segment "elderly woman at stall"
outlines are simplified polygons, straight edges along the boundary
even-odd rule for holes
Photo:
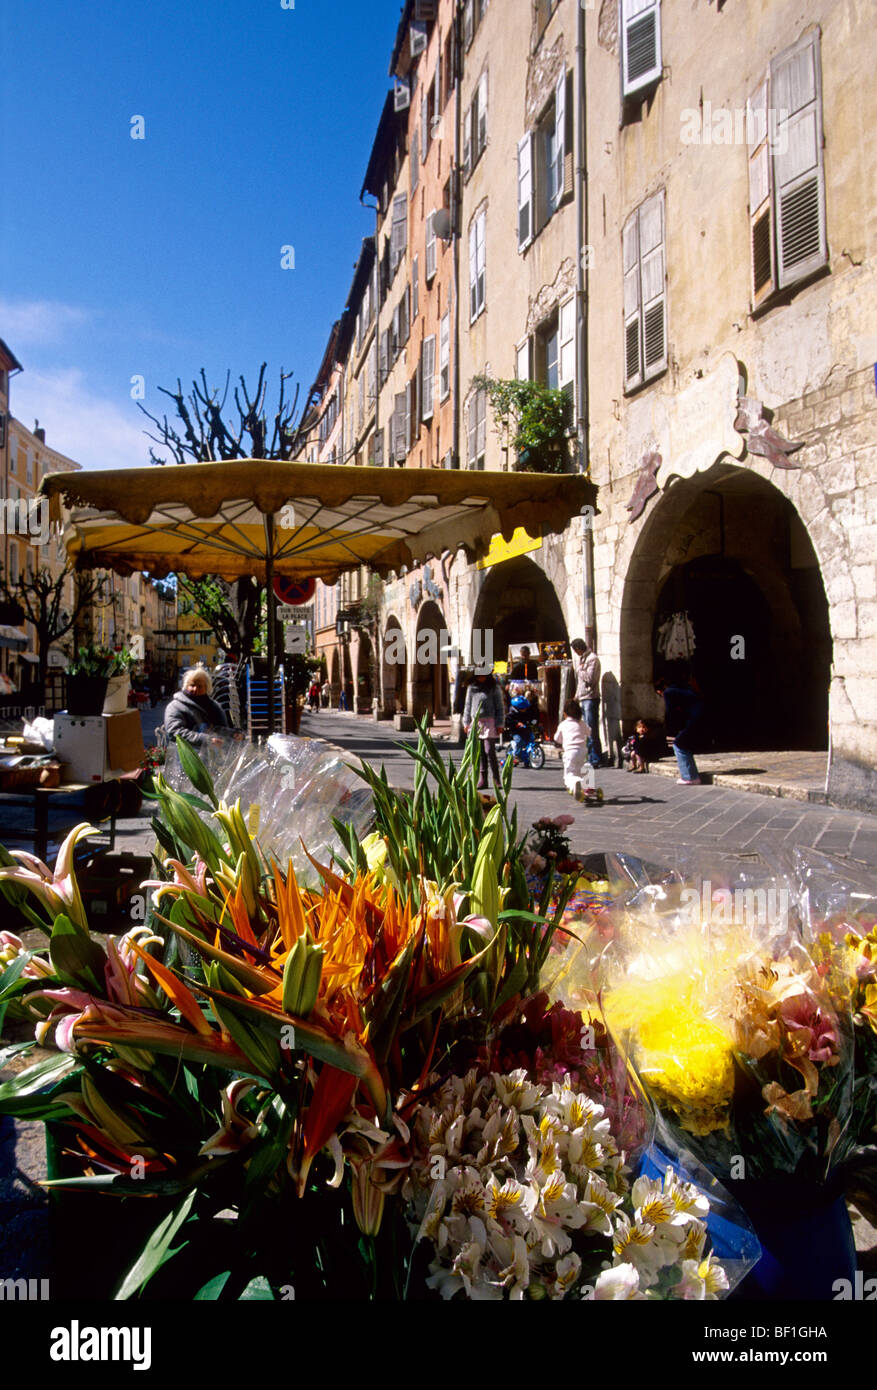
[[[228,721],[223,710],[210,696],[210,677],[206,669],[196,667],[185,673],[181,689],[174,694],[165,712],[164,729],[169,743],[179,736],[195,747],[203,746],[209,739],[212,729],[228,728]]]

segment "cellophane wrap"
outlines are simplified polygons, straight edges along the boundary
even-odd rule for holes
[[[366,835],[374,815],[371,790],[347,764],[342,750],[321,739],[274,734],[262,746],[233,737],[218,739],[199,751],[220,799],[233,802],[240,798],[242,813],[266,856],[275,858],[284,866],[290,859],[302,883],[318,878],[304,850],[326,865],[342,848],[331,819],[355,825],[358,835]],[[180,791],[192,790],[181,769],[175,746],[169,749],[165,774],[171,786]]]
[[[854,1047],[851,1010],[830,991],[802,929],[799,894],[789,859],[762,854],[711,859],[702,853],[676,853],[673,875],[627,896],[615,918],[612,935],[594,965],[590,987],[600,998],[610,1030],[631,1061],[658,1111],[658,1136],[668,1152],[689,1150],[721,1179],[768,1179],[793,1173],[822,1183],[849,1156],[856,1143],[853,1123]]]

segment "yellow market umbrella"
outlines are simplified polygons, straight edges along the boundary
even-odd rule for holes
[[[519,526],[535,536],[563,530],[571,517],[595,505],[596,489],[584,476],[429,469],[397,469],[283,462],[275,460],[238,460],[173,466],[49,474],[40,489],[49,498],[51,520],[63,525],[68,553],[79,568],[106,568],[122,573],[145,571],[157,577],[173,572],[192,576],[217,575],[229,581],[251,575],[267,584],[269,612],[269,672],[274,670],[273,578],[277,575],[334,582],[341,573],[364,564],[384,574],[463,545],[476,559],[485,553],[493,535],[500,533],[508,541]],[[269,678],[269,723],[273,728],[273,684]]]

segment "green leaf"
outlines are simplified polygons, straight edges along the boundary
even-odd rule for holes
[[[241,1293],[238,1301],[276,1301],[275,1296],[265,1276],[255,1276]]]
[[[197,790],[207,797],[214,810],[218,807],[219,803],[212,780],[205,766],[193,747],[179,736],[175,739],[182,769],[188,779]]]
[[[103,950],[92,941],[86,930],[73,923],[70,918],[63,914],[55,919],[49,949],[52,964],[60,978],[74,987],[102,995],[104,991],[104,973],[107,959]]]
[[[214,1301],[219,1299],[224,1288],[230,1277],[231,1271],[227,1270],[222,1273],[214,1276],[198,1290],[194,1296],[194,1301]]]
[[[122,1301],[138,1296],[157,1271],[185,1245],[185,1241],[179,1246],[172,1248],[173,1242],[189,1217],[198,1191],[194,1189],[184,1201],[159,1224],[147,1242],[138,1258],[125,1277],[115,1297],[115,1301]]]
[[[18,1075],[0,1084],[0,1114],[19,1115],[19,1105],[26,1097],[33,1097],[48,1089],[72,1073],[81,1069],[81,1065],[71,1054],[61,1053],[42,1060]],[[43,1100],[49,1101],[44,1095]]]

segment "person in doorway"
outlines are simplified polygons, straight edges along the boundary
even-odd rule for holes
[[[345,685],[342,685],[339,695],[338,706],[339,710],[347,712],[348,708],[348,702],[347,689]]]
[[[510,673],[511,679],[530,680],[538,679],[538,664],[531,658],[531,649],[527,646],[522,646],[517,660],[514,664]]]
[[[492,672],[484,668],[475,675],[467,691],[463,717],[464,728],[467,735],[477,715],[481,744],[479,790],[487,789],[488,764],[495,783],[500,782],[500,772],[496,750],[496,741],[504,725],[505,711],[502,693]]]
[[[163,728],[169,743],[179,736],[195,747],[201,747],[211,740],[211,730],[228,728],[228,723],[224,711],[210,696],[210,677],[206,670],[197,667],[188,671],[184,676],[181,690],[174,694],[165,712]]]
[[[318,683],[315,678],[310,684],[308,692],[309,707],[312,712],[316,712],[319,708],[320,688]]]
[[[564,782],[570,794],[575,796],[577,800],[584,800],[584,792],[582,774],[588,751],[588,726],[582,717],[583,713],[580,702],[574,698],[566,701],[564,708],[564,716],[555,733],[554,741],[562,750]]]
[[[321,707],[325,709],[329,707],[331,700],[331,686],[328,678],[323,684],[321,688]]]
[[[692,752],[697,736],[697,730],[703,714],[703,700],[688,682],[670,685],[666,680],[659,680],[655,686],[656,693],[663,697],[665,705],[665,724],[668,740],[672,744],[679,772],[677,785],[699,785],[701,781]]]
[[[574,698],[582,705],[582,716],[589,729],[587,745],[588,760],[593,768],[602,767],[603,756],[599,733],[601,665],[595,651],[582,639],[576,639],[570,644],[574,655],[577,680]]]

